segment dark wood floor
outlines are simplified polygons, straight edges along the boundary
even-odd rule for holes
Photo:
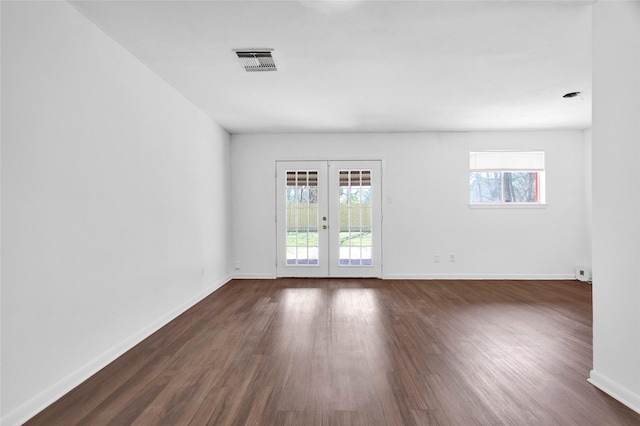
[[[156,425],[428,425],[640,425],[640,416],[586,382],[592,363],[591,286],[570,281],[400,281],[321,279],[281,279],[272,281],[232,281],[163,328],[31,420],[28,425]]]

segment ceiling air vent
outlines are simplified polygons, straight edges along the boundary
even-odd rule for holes
[[[234,50],[238,57],[242,65],[247,72],[273,71],[277,70],[272,54],[272,49],[257,49],[255,50]]]

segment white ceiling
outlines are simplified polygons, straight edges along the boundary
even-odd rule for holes
[[[77,9],[231,133],[467,131],[527,129],[583,129],[591,126],[591,1],[320,1],[71,1]],[[235,55],[233,48],[273,48],[278,72],[245,73]],[[562,94],[580,90],[582,96],[563,100]]]

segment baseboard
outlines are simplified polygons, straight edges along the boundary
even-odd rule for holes
[[[384,274],[382,279],[409,280],[432,280],[436,279],[443,280],[574,280],[576,279],[574,274]]]
[[[633,392],[594,370],[591,370],[588,382],[636,412],[640,413],[640,394],[633,393]]]
[[[196,304],[231,280],[231,276],[227,276],[208,287],[195,296],[124,340],[101,355],[18,407],[0,418],[0,426],[6,426],[21,425],[83,382],[123,354]]]
[[[259,273],[240,273],[233,275],[233,279],[275,279],[276,277],[272,275],[263,274]]]
[[[436,279],[445,280],[576,280],[575,274],[383,274],[382,280],[432,280]],[[276,279],[276,276],[259,273],[240,273],[234,275],[232,279]]]

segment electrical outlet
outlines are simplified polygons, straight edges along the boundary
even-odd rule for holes
[[[455,256],[454,254],[450,254],[449,257],[449,262],[455,262]]]
[[[235,263],[235,270],[239,270],[241,269],[240,264],[239,260],[238,262],[237,260]]]
[[[434,257],[434,263],[439,263],[440,261],[440,256],[439,254],[435,254]]]

